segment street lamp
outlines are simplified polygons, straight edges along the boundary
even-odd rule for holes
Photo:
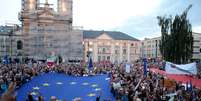
[[[10,58],[12,62],[12,51],[13,43],[12,45],[13,41],[13,37],[12,39],[13,34],[13,30],[12,29],[9,33],[10,45]]]
[[[156,46],[155,50],[156,48],[156,54],[155,52],[156,56],[156,60],[157,58],[157,53],[158,47],[157,40],[155,40],[156,44],[155,48]]]
[[[200,49],[200,63],[201,61],[201,47]]]

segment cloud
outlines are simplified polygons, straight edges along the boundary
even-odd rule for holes
[[[160,30],[156,16],[171,15],[181,14],[188,6],[189,4],[193,4],[193,6],[188,13],[188,17],[192,25],[193,32],[201,33],[201,15],[200,17],[201,11],[201,0],[145,0],[73,0],[73,26],[82,26],[86,29],[101,30],[115,30],[124,32],[130,35],[139,39],[143,39],[146,37],[152,38],[161,34],[157,34]],[[21,0],[12,0],[10,4],[11,0],[2,0],[0,8],[1,15],[0,18],[0,23],[10,22],[14,22],[19,23],[18,18],[18,13],[21,8]],[[54,4],[53,8],[57,9],[57,0],[49,0],[49,3]],[[46,0],[41,0],[39,1],[43,2]]]
[[[200,26],[196,26],[192,28],[192,31],[197,33],[201,33],[201,24]]]
[[[144,39],[146,37],[150,37],[157,36],[158,38],[158,34],[152,34],[155,33],[160,32],[160,27],[158,26],[158,22],[156,16],[158,15],[152,14],[154,15],[147,16],[137,17],[133,17],[128,20],[127,21],[126,23],[121,26],[114,29],[112,30],[118,30],[126,33],[136,38],[140,39]]]
[[[21,10],[20,5],[21,7],[21,2],[18,2],[22,0],[11,0],[13,1],[9,0],[1,0],[0,11],[1,12],[0,15],[0,24],[4,24],[3,25],[9,22],[10,23],[19,23],[18,18],[18,12]]]
[[[118,27],[125,23],[128,19],[133,17],[136,16],[141,17],[139,16],[144,16],[149,14],[160,4],[160,0],[152,0],[154,1],[148,0],[74,0],[74,25],[80,25],[84,26],[85,29],[104,29],[106,30]]]

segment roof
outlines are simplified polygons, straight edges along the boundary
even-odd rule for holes
[[[0,26],[0,36],[8,36],[12,33],[10,32],[14,30],[15,32],[13,32],[12,36],[22,36],[17,34],[16,35],[17,31],[18,33],[21,28],[22,27],[19,27],[15,29],[14,28],[14,26]],[[16,29],[17,29],[17,30],[16,31]]]
[[[8,33],[14,28],[11,26],[0,26],[0,32],[3,33]]]
[[[201,33],[193,32],[191,33],[193,34],[197,34],[201,35]]]
[[[115,40],[126,40],[139,41],[139,40],[124,33],[117,31],[100,31],[88,30],[84,30],[83,33],[83,38],[86,39],[92,39],[96,38],[102,34],[105,33],[106,34]]]

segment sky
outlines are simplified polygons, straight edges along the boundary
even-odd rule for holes
[[[191,4],[193,5],[188,14],[188,18],[192,25],[193,32],[201,33],[201,0],[73,0],[73,26],[82,26],[86,30],[98,30],[117,31],[121,31],[141,40],[145,38],[151,38],[155,37],[160,36],[160,28],[158,24],[157,16],[168,16],[170,15],[175,16],[176,14],[180,14]],[[0,9],[0,24],[2,25],[10,23],[20,23],[18,20],[18,13],[21,9],[21,0],[1,0]],[[50,3],[54,4],[55,10],[57,5],[57,0],[49,0]],[[42,3],[46,0],[41,0]]]

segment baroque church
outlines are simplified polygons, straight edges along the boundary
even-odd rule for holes
[[[33,58],[38,60],[42,59],[42,60],[46,59],[51,55],[57,56],[61,56],[65,61],[74,60],[81,60],[83,56],[83,31],[78,29],[76,30],[75,31],[72,25],[73,20],[72,17],[72,0],[57,0],[57,10],[52,9],[53,4],[48,3],[48,0],[44,3],[40,3],[40,1],[38,0],[22,0],[22,6],[21,11],[19,14],[19,20],[21,21],[22,25],[22,31],[24,47],[23,52],[25,56],[29,58]]]

